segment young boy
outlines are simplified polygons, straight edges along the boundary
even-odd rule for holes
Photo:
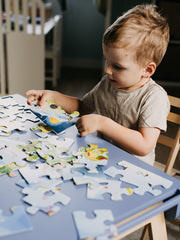
[[[103,38],[103,51],[105,58],[105,75],[99,83],[88,93],[80,100],[80,99],[64,95],[60,92],[41,90],[31,90],[26,92],[26,95],[31,95],[28,99],[29,104],[38,99],[41,106],[48,98],[54,100],[57,104],[62,106],[69,113],[75,110],[79,111],[81,115],[76,124],[76,126],[81,136],[98,131],[99,135],[107,140],[120,147],[148,163],[153,164],[155,156],[154,153],[155,146],[161,130],[165,131],[167,126],[166,120],[170,107],[167,95],[163,88],[154,82],[151,77],[160,63],[166,51],[169,39],[169,28],[167,22],[156,10],[155,5],[138,5],[127,12],[116,20],[105,32]]]

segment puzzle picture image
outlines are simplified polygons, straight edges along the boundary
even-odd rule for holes
[[[54,101],[50,100],[48,100],[41,106],[35,105],[29,106],[29,109],[37,116],[57,134],[63,131],[69,127],[75,124],[79,115],[79,111],[75,111],[70,114],[67,113],[61,106],[57,106]]]

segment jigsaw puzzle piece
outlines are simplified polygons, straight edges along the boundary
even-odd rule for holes
[[[19,233],[22,232],[32,230],[32,226],[30,222],[27,214],[23,206],[15,206],[10,209],[13,213],[11,216],[4,216],[2,215],[2,211],[0,208],[0,237],[6,236]]]
[[[8,97],[4,97],[0,98],[0,107],[7,107],[15,105],[17,105],[17,102],[12,98],[14,97],[9,96]]]
[[[36,144],[30,143],[31,144],[22,145],[18,145],[17,147],[22,150],[25,151],[25,152],[27,156],[26,155],[25,159],[30,162],[34,162],[36,161],[40,158],[38,154],[37,155],[37,150],[40,149],[39,145],[37,146]]]
[[[34,190],[36,190],[38,188],[43,188],[47,190],[47,191],[56,189],[56,186],[63,183],[64,182],[60,179],[50,179],[47,177],[42,177],[38,183],[30,184],[29,184],[23,179],[22,179],[18,182],[15,184],[23,188],[30,188]]]
[[[71,170],[73,175],[73,181],[74,181],[76,185],[83,184],[93,184],[95,182],[106,182],[107,180],[105,175],[102,170],[102,168],[101,166],[97,166],[96,172],[87,171],[89,170],[85,167],[74,168]],[[76,174],[79,173],[78,175]]]
[[[30,166],[29,166],[19,169],[19,171],[26,181],[30,184],[37,183],[39,182],[41,177],[46,176],[50,177],[51,179],[60,178],[60,174],[58,173],[56,169],[54,169],[50,166],[45,163],[41,163],[43,164],[38,164],[34,165],[37,167],[34,169],[30,168]]]
[[[0,175],[7,174],[11,177],[17,176],[16,175],[14,171],[18,169],[18,166],[13,162],[11,163],[10,163],[2,167],[0,167]]]
[[[110,167],[110,168],[104,171],[104,173],[112,177],[114,177],[119,174],[123,177],[119,177],[120,181],[126,182],[135,186],[135,188],[133,188],[133,192],[139,195],[144,195],[146,191],[147,192],[148,192],[155,196],[159,195],[162,191],[158,189],[154,189],[153,187],[156,186],[161,185],[165,188],[171,187],[172,183],[170,180],[161,177],[149,171],[145,170],[130,163],[125,161],[122,161],[117,164],[125,169],[118,169],[114,167]]]
[[[26,154],[17,148],[16,145],[9,144],[11,145],[6,145],[5,148],[1,149],[0,154],[0,167],[6,166],[6,165],[11,163],[14,162],[15,162],[17,166],[24,166],[28,164],[22,159],[25,159],[26,155]]]
[[[57,164],[52,167],[55,168],[59,173],[63,179],[64,180],[70,180],[72,179],[74,175],[71,170],[73,169],[73,166],[69,164],[66,164],[66,166],[62,166],[61,164]],[[78,176],[78,173],[77,174]]]
[[[60,192],[60,190],[51,190],[51,194],[49,195],[47,195],[48,190],[43,187],[40,187],[36,189],[26,188],[25,188],[21,191],[25,194],[27,194],[27,196],[23,198],[23,202],[24,201],[32,206],[27,208],[27,212],[31,214],[35,214],[38,210],[40,210],[50,215],[54,214],[61,209],[60,208],[59,206],[54,206],[55,204],[59,202],[63,204],[63,205],[67,205],[70,201],[70,198],[66,195]]]
[[[118,162],[118,165],[120,165],[124,167],[125,168],[133,168],[137,173],[141,173],[149,183],[153,186],[160,185],[167,189],[171,187],[173,183],[172,181],[162,177],[154,173],[147,170],[141,168],[130,163],[125,161],[120,161],[122,162]]]
[[[120,181],[108,180],[107,179],[106,183],[99,183],[95,182],[88,185],[87,194],[87,198],[90,199],[97,199],[102,200],[105,198],[102,196],[106,193],[111,194],[111,200],[118,201],[118,200],[122,200],[122,196],[123,194],[127,195],[131,195],[133,192],[134,191],[130,188],[121,188],[121,183]]]
[[[83,167],[74,167],[72,170],[72,172],[78,172],[82,174],[82,175],[86,175],[87,176],[99,178],[106,179],[106,177],[103,171],[102,166],[98,166],[96,167],[96,171],[91,171],[86,168],[87,167],[81,166]]]
[[[20,122],[23,122],[30,121],[35,123],[41,121],[33,114],[31,114],[33,113],[29,111],[25,111],[17,115],[16,120]]]
[[[96,216],[95,218],[87,218],[86,216],[86,212],[82,211],[75,211],[74,210],[73,215],[75,222],[76,228],[77,228],[80,239],[82,239],[94,237],[99,237],[103,235],[104,235],[104,238],[102,239],[105,239],[105,237],[112,236],[112,237],[117,235],[117,230],[114,224],[108,225],[105,224],[106,221],[110,221],[113,222],[114,220],[113,214],[112,214],[111,210],[105,209],[97,209],[93,211]]]
[[[38,155],[42,158],[46,160],[46,162],[50,165],[60,164],[64,166],[66,166],[68,163],[73,161],[74,157],[70,152],[69,154],[69,148],[72,144],[74,141],[71,139],[67,138],[63,140],[50,141],[51,139],[54,140],[54,138],[48,138],[48,139],[44,141],[44,147],[40,149],[37,150]],[[52,143],[53,141],[53,145]]]
[[[37,131],[38,130],[47,135],[48,133],[52,132],[52,129],[48,126],[43,123],[39,123],[38,126],[34,127],[31,128],[32,131]]]
[[[78,151],[77,152],[73,152],[73,155],[76,157],[74,161],[75,164],[84,163],[88,169],[92,171],[96,171],[96,167],[99,165],[103,166],[107,164],[108,157],[107,155],[108,151],[107,148],[98,148],[98,145],[94,144],[89,144],[89,147],[80,147]]]
[[[35,106],[33,105],[29,107],[32,112],[36,115],[46,124],[52,128],[54,132],[59,134],[59,133],[63,131],[67,128],[73,125],[76,121],[79,114],[77,111],[74,111],[74,112],[70,114],[66,113],[64,109],[60,106],[57,106],[52,100],[48,100],[41,106]]]
[[[75,141],[71,138],[66,138],[62,139],[61,137],[61,139],[56,135],[54,136],[48,136],[46,140],[47,143],[52,143],[57,146],[58,149],[62,152],[66,151],[71,147],[74,142]]]
[[[5,118],[9,117],[10,116],[14,116],[12,115],[16,116],[21,113],[23,113],[24,109],[24,107],[22,106],[17,105],[13,106],[6,107],[2,108],[4,109],[0,108],[0,117],[4,119]]]
[[[0,134],[3,135],[3,133],[6,134],[8,134],[15,130],[23,131],[27,131],[27,130],[23,123],[19,122],[15,120],[13,121],[2,121],[4,122],[0,124]]]

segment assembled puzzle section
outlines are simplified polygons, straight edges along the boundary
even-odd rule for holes
[[[54,132],[58,134],[69,127],[73,125],[77,120],[78,115],[79,117],[79,112],[75,111],[70,114],[67,113],[61,106],[57,106],[54,101],[50,100],[48,100],[41,106],[35,105],[29,106],[29,109],[37,116],[46,124],[50,127],[51,127]]]

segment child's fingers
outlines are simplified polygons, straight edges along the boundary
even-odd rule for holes
[[[49,96],[48,92],[44,91],[40,99],[39,104],[40,106],[44,104],[48,99],[49,101]]]
[[[36,101],[40,99],[43,94],[44,91],[42,90],[29,90],[24,94],[27,96],[31,95],[30,96],[29,98],[28,96],[27,103],[31,105],[33,101]]]
[[[40,92],[42,91],[36,90],[31,89],[33,90],[28,90],[25,94],[26,96],[31,95],[39,95],[39,91]]]
[[[27,102],[30,106],[34,100],[35,102],[35,99],[33,95],[31,96],[27,99]]]

